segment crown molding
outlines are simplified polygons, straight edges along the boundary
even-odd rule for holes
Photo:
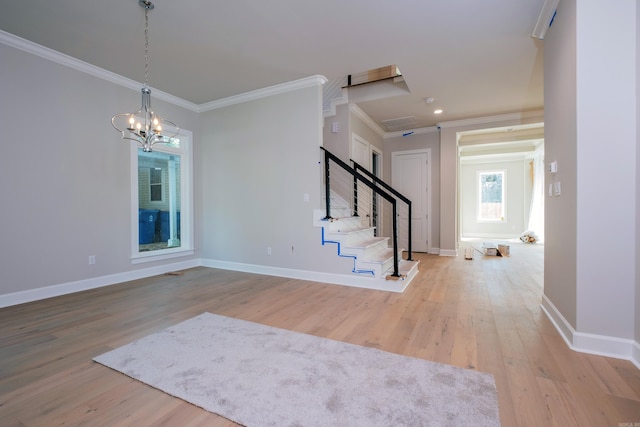
[[[121,86],[137,91],[142,87],[141,83],[51,49],[4,31],[0,30],[0,43],[34,55]],[[328,81],[324,76],[316,75],[310,77],[288,82],[199,105],[159,90],[152,88],[153,97],[197,113],[283,93],[294,90],[315,86],[321,86]]]
[[[199,112],[204,112],[263,98],[284,93],[295,90],[311,87],[321,86],[328,81],[324,76],[318,75],[308,77],[264,88],[229,97],[199,105]]]
[[[40,57],[59,64],[93,76],[119,85],[134,90],[139,91],[142,87],[141,83],[88,63],[30,41],[0,30],[0,43]],[[198,105],[185,100],[162,91],[152,88],[154,98],[159,99],[192,111],[198,112]]]
[[[386,133],[378,124],[359,107],[355,104],[349,104],[349,111],[362,120],[377,134],[384,139]]]
[[[533,111],[515,113],[511,113],[500,115],[489,116],[467,119],[458,120],[438,123],[438,128],[450,128],[492,123],[497,122],[504,121],[521,120],[540,117],[541,124],[544,120],[544,114],[543,110],[535,110]]]

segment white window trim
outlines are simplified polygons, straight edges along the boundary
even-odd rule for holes
[[[194,247],[193,210],[193,132],[184,129],[180,129],[181,148],[155,145],[154,151],[177,154],[181,155],[181,182],[180,190],[181,204],[180,208],[181,214],[181,247],[142,252],[139,251],[139,227],[138,210],[139,206],[138,181],[138,144],[130,144],[131,202],[131,263],[136,264],[163,260],[191,255],[195,253]]]

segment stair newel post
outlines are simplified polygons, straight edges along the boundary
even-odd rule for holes
[[[353,197],[354,211],[353,216],[358,217],[358,184],[357,177],[354,173],[353,178]],[[357,172],[358,168],[358,164],[352,161],[354,164],[353,169]]]
[[[393,231],[393,248],[394,270],[393,277],[399,277],[399,271],[398,248],[398,219],[397,206],[397,202],[394,198],[392,201]]]
[[[329,152],[324,149],[324,158],[325,180],[325,204],[326,214],[324,218],[326,220],[331,220],[330,205],[330,166],[329,162],[330,162]]]
[[[412,204],[410,200],[407,204],[408,204],[408,256],[407,260],[411,261],[412,259]]]

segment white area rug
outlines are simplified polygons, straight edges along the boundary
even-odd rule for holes
[[[492,375],[271,327],[209,313],[203,314],[99,356],[94,360],[174,396],[246,426],[367,426],[500,426],[495,382]]]

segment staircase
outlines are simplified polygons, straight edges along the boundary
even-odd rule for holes
[[[411,229],[403,230],[408,236],[407,260],[403,259],[403,249],[398,247],[398,226],[397,203],[407,203],[410,223],[411,223],[411,201],[353,161],[353,168],[323,148],[325,160],[325,209],[314,210],[314,226],[322,228],[321,236],[322,246],[329,244],[335,245],[338,257],[353,259],[352,273],[361,277],[357,280],[358,286],[388,291],[403,292],[418,272],[418,262],[411,259]],[[370,225],[370,212],[373,212],[373,219],[377,221],[375,210],[370,210],[370,204],[374,197],[364,198],[359,183],[365,184],[369,191],[385,199],[392,209],[391,221],[392,225],[391,237],[377,236],[377,228]],[[334,189],[335,187],[343,194],[348,187],[352,188],[351,204]],[[346,174],[354,179],[353,185],[340,174]],[[358,216],[359,211],[368,212],[363,216]]]
[[[337,256],[353,259],[353,267],[351,273],[367,278],[371,283],[364,282],[368,288],[398,292],[403,292],[418,272],[418,261],[410,261],[402,259],[402,248],[398,252],[399,263],[398,276],[394,275],[394,262],[393,249],[390,245],[390,237],[376,237],[374,233],[375,227],[364,226],[361,217],[349,216],[349,208],[334,208],[333,210],[337,216],[327,220],[323,218],[324,214],[322,210],[314,210],[314,225],[322,229],[322,245],[335,245]]]

